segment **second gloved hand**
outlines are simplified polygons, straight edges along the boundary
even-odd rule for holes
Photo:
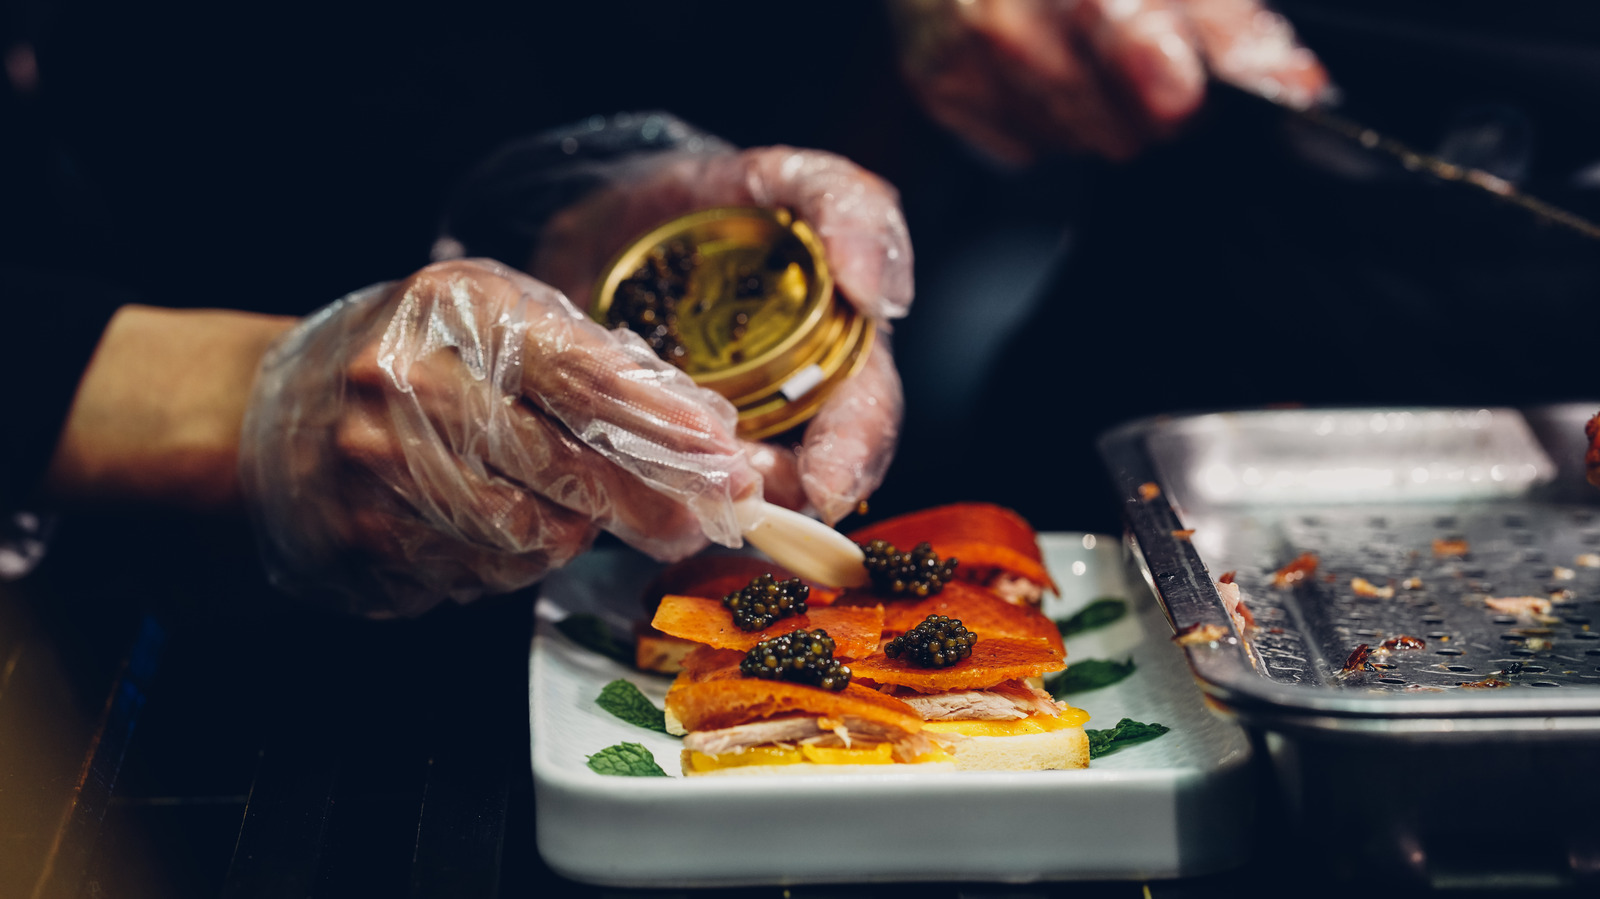
[[[906,315],[913,296],[911,243],[895,190],[883,180],[840,156],[820,151],[776,146],[739,150],[662,112],[599,117],[510,146],[469,179],[456,200],[437,254],[492,254],[513,262],[572,297],[587,297],[606,265],[628,243],[663,222],[694,211],[719,206],[786,207],[819,236],[839,292],[880,327],[879,339],[861,370],[835,390],[799,437],[748,445],[751,462],[763,474],[766,500],[797,509],[810,508],[831,524],[849,514],[880,485],[894,453],[903,413],[902,390],[887,337],[888,321]]]
[[[1201,106],[1207,73],[1297,107],[1310,106],[1329,92],[1328,76],[1318,58],[1298,41],[1289,23],[1258,0],[889,0],[900,36],[902,66],[910,86],[934,119],[1001,161],[1023,164],[1049,152],[1083,151],[1115,159],[1128,159],[1150,143],[1172,136]]]

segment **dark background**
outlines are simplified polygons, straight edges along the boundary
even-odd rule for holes
[[[1128,165],[1059,158],[1020,172],[990,166],[922,116],[897,74],[886,17],[878,3],[464,3],[443,11],[377,4],[278,4],[243,12],[194,3],[117,4],[78,0],[14,3],[10,31],[37,46],[41,79],[33,96],[6,95],[7,150],[4,261],[98,276],[157,304],[304,313],[348,291],[422,266],[451,188],[496,147],[519,136],[621,109],[666,109],[741,146],[785,143],[842,152],[900,187],[918,258],[919,303],[894,337],[909,395],[905,442],[875,514],[973,494],[1019,506],[1043,527],[1111,527],[1092,436],[1116,422],[1148,413],[1275,403],[1490,403],[1586,397],[1583,319],[1595,285],[1592,245],[1535,225],[1507,207],[1345,158],[1246,104],[1216,100],[1182,137]],[[1508,177],[1533,194],[1594,215],[1600,162],[1600,17],[1574,4],[1326,1],[1284,4],[1342,89],[1346,112],[1416,146]]]
[[[1018,173],[975,157],[919,113],[895,71],[887,25],[876,3],[460,3],[429,11],[391,4],[137,4],[56,0],[8,5],[4,42],[37,50],[38,85],[3,95],[0,236],[5,266],[93,276],[149,303],[303,314],[348,291],[422,266],[451,186],[501,142],[601,112],[663,108],[743,146],[782,143],[840,151],[899,185],[918,258],[916,310],[894,332],[909,404],[900,455],[868,518],[963,498],[1019,508],[1042,530],[1120,530],[1092,440],[1105,427],[1144,414],[1277,403],[1489,403],[1591,398],[1597,248],[1479,198],[1359,164],[1248,104],[1218,99],[1179,140],[1124,166],[1064,158]],[[264,585],[240,522],[107,514],[64,519],[43,569],[5,590],[0,733],[0,894],[83,895],[519,895],[555,884],[533,853],[525,703],[527,593],[386,625],[338,619],[288,604]],[[1425,148],[1492,169],[1539,195],[1597,216],[1592,164],[1600,160],[1600,30],[1579,5],[1352,1],[1284,4],[1344,90],[1347,112]],[[93,320],[106,294],[0,295],[0,315],[47,301],[58,321]],[[0,328],[3,352],[48,364],[52,334]]]

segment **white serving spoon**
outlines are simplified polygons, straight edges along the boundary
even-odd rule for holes
[[[750,499],[735,503],[734,508],[745,539],[773,560],[804,579],[828,586],[847,587],[863,585],[868,580],[862,550],[845,535],[818,520],[760,499]]]

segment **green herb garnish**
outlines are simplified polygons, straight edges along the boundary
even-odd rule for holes
[[[1100,730],[1086,729],[1089,742],[1089,754],[1091,759],[1106,755],[1128,746],[1156,738],[1168,732],[1171,728],[1158,723],[1141,723],[1128,718],[1122,718],[1114,728]]]
[[[666,772],[657,764],[649,750],[640,744],[624,742],[606,748],[593,755],[587,757],[587,764],[590,769],[602,775],[621,776],[668,776]]]
[[[1045,682],[1045,686],[1056,699],[1062,699],[1071,694],[1079,693],[1111,685],[1127,677],[1135,671],[1136,666],[1131,657],[1125,662],[1092,659],[1074,663],[1067,670]]]
[[[1123,599],[1112,597],[1104,597],[1096,599],[1085,607],[1066,619],[1055,622],[1063,639],[1112,623],[1125,615],[1127,610],[1127,604]]]
[[[584,648],[631,666],[635,661],[635,652],[632,646],[616,638],[602,619],[595,615],[579,613],[570,615],[556,623],[556,628],[564,635]]]
[[[626,722],[661,733],[667,733],[664,711],[657,707],[631,682],[621,678],[607,684],[596,699],[597,705]]]

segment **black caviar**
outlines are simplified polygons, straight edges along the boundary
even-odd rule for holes
[[[741,673],[746,676],[772,680],[782,680],[816,686],[836,692],[841,691],[850,683],[851,670],[833,658],[834,640],[823,630],[809,631],[798,629],[786,634],[762,641],[747,653],[740,666]]]
[[[949,667],[970,656],[978,636],[966,629],[960,620],[938,615],[930,615],[922,622],[885,645],[885,653],[890,658],[904,657],[907,663],[924,668],[940,668]]]
[[[764,573],[752,579],[748,585],[725,596],[721,602],[732,612],[734,623],[743,631],[758,631],[785,617],[806,614],[810,588],[797,577],[778,582],[771,573]]]
[[[689,276],[699,261],[697,252],[682,243],[674,243],[654,249],[636,271],[617,286],[608,314],[610,326],[624,325],[641,336],[662,360],[681,365],[687,353],[678,325],[678,306],[687,294]]]
[[[952,580],[958,560],[954,558],[940,560],[928,542],[919,543],[908,553],[899,552],[893,545],[883,540],[873,540],[860,546],[865,556],[864,563],[872,583],[879,591],[892,595],[903,595],[921,598],[937,594]]]

